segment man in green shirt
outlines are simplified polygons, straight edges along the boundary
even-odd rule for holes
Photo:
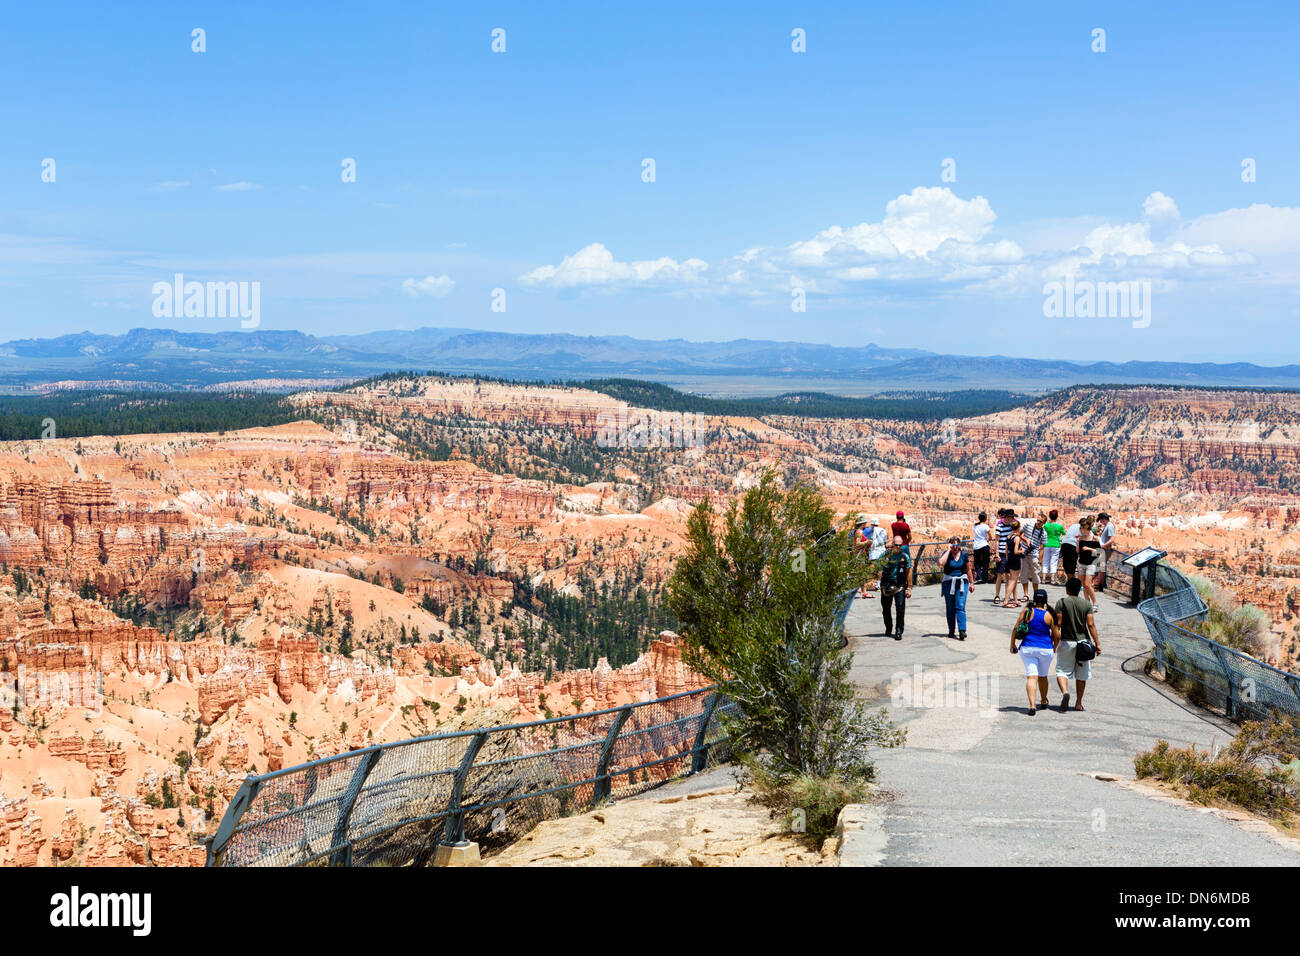
[[[1042,526],[1046,537],[1043,556],[1043,579],[1045,583],[1056,583],[1056,576],[1058,569],[1061,541],[1062,536],[1065,532],[1065,527],[1058,521],[1058,511],[1054,509],[1049,512],[1047,522]]]
[[[1084,711],[1082,700],[1087,682],[1091,675],[1091,661],[1078,661],[1075,655],[1080,642],[1090,637],[1098,656],[1102,651],[1090,601],[1080,595],[1082,580],[1072,576],[1066,583],[1067,596],[1059,600],[1053,610],[1053,635],[1057,640],[1056,674],[1059,688],[1063,695],[1060,707],[1061,712],[1065,712],[1069,704],[1069,678],[1074,677],[1076,686],[1075,711]]]
[[[895,639],[901,641],[903,634],[906,599],[911,596],[911,559],[904,547],[904,539],[896,535],[881,565],[880,589],[883,618],[887,636],[892,632]],[[896,609],[897,626],[895,631],[893,613]]]

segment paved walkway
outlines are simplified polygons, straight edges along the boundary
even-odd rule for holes
[[[1021,659],[1009,653],[1009,637],[1017,612],[991,604],[992,585],[975,587],[968,606],[968,641],[949,641],[942,598],[937,587],[917,587],[908,606],[906,634],[900,643],[884,635],[879,599],[856,600],[845,625],[854,657],[853,679],[869,694],[879,694],[905,675],[907,692],[884,696],[882,702],[910,735],[906,747],[878,752],[878,780],[894,797],[885,815],[887,842],[882,865],[1297,865],[1300,853],[1276,839],[1270,827],[1251,827],[1216,813],[1123,784],[1134,779],[1133,757],[1162,737],[1177,745],[1226,743],[1232,726],[1186,703],[1161,684],[1143,677],[1139,656],[1151,648],[1144,622],[1136,610],[1103,595],[1097,619],[1104,653],[1094,663],[1082,713],[1047,710],[1028,717]],[[989,706],[962,705],[960,689],[973,701],[977,685],[988,689]],[[953,678],[947,705],[932,706],[943,701],[935,671]],[[1058,705],[1061,696],[1052,677],[1050,701]],[[1052,604],[1065,591],[1050,587]],[[1113,783],[1094,778],[1092,773],[1117,778]],[[964,673],[980,682],[961,682]]]

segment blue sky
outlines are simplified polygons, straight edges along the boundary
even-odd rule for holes
[[[261,326],[335,335],[424,325],[703,339],[750,337],[1068,358],[1300,361],[1300,129],[1299,12],[1291,4],[998,4],[996,11],[955,4],[731,4],[701,11],[694,4],[308,4],[172,4],[11,6],[0,42],[4,134],[0,148],[0,338],[159,326],[199,330],[238,328],[229,318],[155,318],[151,285],[181,271],[188,279],[261,283]],[[1122,317],[1057,319],[1044,316],[1045,284],[1068,277],[1083,282],[1151,282],[1151,323],[1142,328]],[[356,159],[356,183],[340,180],[343,158]],[[505,29],[506,52],[492,53],[492,29]],[[193,28],[205,30],[206,53],[191,51]],[[806,53],[791,51],[793,29],[806,31]],[[494,288],[506,290],[506,311],[491,311]],[[1092,51],[1094,28],[1105,29],[1105,53]],[[44,159],[55,160],[55,182],[41,181]],[[1242,182],[1245,158],[1255,160],[1256,181]],[[643,182],[643,159],[655,160],[655,182]]]

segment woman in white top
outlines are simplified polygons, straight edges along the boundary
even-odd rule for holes
[[[888,547],[888,535],[884,528],[880,527],[877,519],[872,518],[870,528],[872,544],[871,543],[870,559],[874,561],[882,557],[885,553]]]
[[[1060,562],[1067,581],[1076,575],[1078,560],[1078,544],[1081,528],[1081,522],[1077,521],[1070,525],[1061,539]]]

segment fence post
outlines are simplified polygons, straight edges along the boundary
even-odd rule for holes
[[[921,543],[912,559],[911,578],[911,582],[914,586],[916,584],[920,561],[924,554],[926,546],[926,543]]]
[[[1144,578],[1142,588],[1145,598],[1155,598],[1157,595],[1157,567],[1160,561],[1153,561],[1143,566],[1138,572]]]
[[[468,772],[487,738],[489,734],[485,731],[476,734],[468,746],[453,780],[452,790],[448,801],[448,817],[444,828],[443,845],[454,846],[466,844],[465,824],[464,815],[461,808],[463,791]]]
[[[1155,662],[1163,674],[1167,677],[1168,667],[1167,656],[1165,646],[1165,637],[1163,631],[1163,622],[1153,620],[1147,616],[1147,624],[1153,640]]]
[[[1205,642],[1209,644],[1219,662],[1224,674],[1228,689],[1227,698],[1225,704],[1225,716],[1229,719],[1236,719],[1238,712],[1237,689],[1233,679],[1232,672],[1228,665],[1221,647],[1217,642],[1202,638]]]
[[[243,814],[252,803],[261,787],[261,778],[247,777],[228,806],[215,835],[208,843],[205,861],[205,866],[210,867],[218,866],[226,847],[233,835]]]
[[[692,758],[691,773],[697,773],[705,769],[708,757],[707,748],[705,744],[706,733],[718,703],[719,695],[715,690],[709,697],[701,714],[700,725],[691,749]]]
[[[592,802],[594,803],[609,796],[612,789],[612,782],[609,776],[609,765],[611,761],[613,745],[627,719],[631,716],[633,708],[629,705],[622,708],[615,717],[603,743],[596,772],[596,778],[593,790]]]
[[[340,806],[338,815],[331,839],[331,845],[335,845],[345,839],[354,805],[367,778],[383,751],[377,747],[366,753],[356,769]],[[328,861],[328,866],[352,866],[353,845],[349,842],[343,847],[332,852]]]

